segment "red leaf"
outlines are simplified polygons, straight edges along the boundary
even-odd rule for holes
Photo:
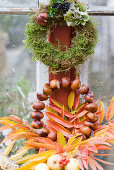
[[[61,118],[65,119],[64,118],[64,105],[62,110],[61,108]]]
[[[114,97],[113,97],[109,105],[106,115],[106,120],[109,121],[114,115]]]
[[[46,112],[45,111],[46,116],[50,118],[56,122],[64,126],[64,127],[71,128],[73,127],[73,123],[72,125],[71,123],[66,121],[60,117],[52,113]]]
[[[75,110],[76,110],[79,105],[79,103],[80,95],[79,90],[76,90],[75,94],[74,105],[75,106],[73,106]]]
[[[98,153],[98,150],[96,146],[94,145],[90,145],[88,146],[88,150],[89,150],[95,153]]]

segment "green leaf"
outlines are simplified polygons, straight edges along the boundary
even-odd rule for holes
[[[74,104],[75,92],[76,91],[71,91],[71,92],[68,98],[68,105],[71,110]]]
[[[57,134],[57,142],[63,146],[65,146],[65,139],[61,131],[60,130]]]

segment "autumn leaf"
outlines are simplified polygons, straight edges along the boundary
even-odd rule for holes
[[[7,156],[11,151],[14,145],[15,141],[12,141],[7,147],[4,151],[4,155],[6,155]]]
[[[47,112],[45,113],[47,117],[52,119],[54,121],[64,126],[64,127],[71,128],[73,127],[73,124],[67,121],[66,121],[62,118],[61,117],[56,115],[52,113]]]
[[[65,146],[65,139],[61,131],[60,130],[57,134],[57,142],[60,144],[62,144],[62,146]]]
[[[97,110],[98,113],[101,112],[100,115],[100,119],[99,117],[100,120],[99,121],[100,125],[103,121],[105,114],[104,108],[104,104],[101,100]]]
[[[106,116],[106,120],[108,121],[112,120],[111,119],[114,115],[114,96],[111,101],[107,110]]]
[[[71,110],[74,104],[75,92],[76,91],[71,91],[71,92],[68,98],[68,105]]]
[[[53,103],[57,106],[62,109],[63,107],[63,105],[57,101],[51,98],[52,99],[50,99],[52,103]],[[64,109],[65,111],[69,111],[68,110],[65,106]]]
[[[60,131],[64,134],[63,135],[69,138],[73,136],[70,131],[66,129],[62,126],[57,123],[55,125],[55,122],[51,120],[47,120],[48,125],[53,127],[57,132]]]
[[[75,110],[76,110],[79,105],[80,94],[78,89],[77,91],[76,89],[74,101],[74,106],[73,106]]]

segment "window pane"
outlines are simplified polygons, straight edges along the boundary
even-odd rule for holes
[[[88,4],[89,2],[89,7],[92,6],[92,7],[97,6],[107,6],[114,7],[114,0],[88,0]],[[87,0],[84,0],[86,1],[87,1]]]
[[[37,8],[38,0],[0,0],[0,7],[2,7],[5,8],[3,7],[8,8]]]
[[[29,115],[30,117],[31,106],[34,100],[36,76],[35,73],[35,64],[32,60],[32,55],[30,55],[25,47],[24,41],[25,39],[25,32],[26,24],[28,21],[28,16],[22,16],[0,15],[0,117],[6,116],[9,114],[16,114],[16,115],[21,117],[22,118],[28,118]]]

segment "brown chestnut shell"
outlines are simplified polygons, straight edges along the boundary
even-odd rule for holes
[[[79,79],[75,79],[71,84],[71,89],[74,91],[79,89],[81,85],[81,83]]]
[[[32,106],[32,108],[38,111],[39,110],[43,110],[45,108],[45,104],[41,101],[36,101]]]
[[[51,95],[52,93],[52,89],[51,89],[49,84],[47,82],[45,85],[44,83],[43,92],[45,95]]]
[[[43,127],[44,123],[42,121],[34,120],[33,122],[32,120],[31,126],[35,129],[41,129]]]
[[[42,93],[37,93],[37,99],[40,101],[46,101],[48,98],[48,96]]]
[[[42,112],[38,111],[33,111],[31,114],[31,118],[34,119],[39,120],[43,119],[44,115]]]
[[[69,87],[70,83],[70,78],[68,77],[63,77],[61,81],[62,87],[66,88]]]

